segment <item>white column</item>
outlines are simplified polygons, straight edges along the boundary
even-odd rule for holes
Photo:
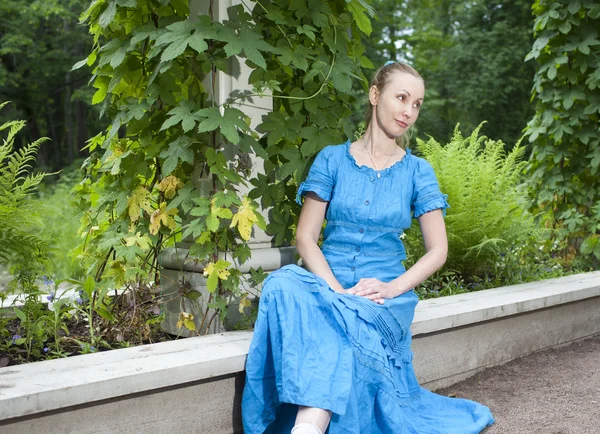
[[[171,300],[164,308],[166,319],[162,326],[167,332],[187,336],[195,334],[175,328],[181,307],[187,312],[193,312],[196,321],[201,317],[203,309],[199,309],[180,297],[175,298],[168,294],[176,294],[182,278],[203,295],[198,301],[202,305],[202,301],[208,298],[203,275],[203,265],[184,261],[189,253],[184,242],[178,249],[167,249],[161,255],[161,287],[166,298]],[[253,254],[247,262],[238,268],[249,278],[249,269],[261,267],[265,272],[273,271],[284,265],[295,262],[295,247],[272,248],[272,238],[256,226],[249,244]],[[251,69],[244,64],[244,59],[229,59],[231,75],[218,71],[216,75],[214,100],[218,104],[224,103],[236,93],[253,89],[248,83]],[[272,110],[272,97],[252,97],[252,100],[237,101],[233,104],[251,118],[251,128],[255,128],[261,121],[262,116]],[[214,20],[224,21],[229,18],[227,8],[243,3],[239,0],[214,0],[212,4],[212,15]],[[189,0],[190,17],[210,13],[210,0]],[[234,323],[239,319],[238,300],[232,298],[228,312],[228,323]],[[252,177],[263,171],[263,161],[255,155],[250,155]],[[211,328],[211,332],[221,332],[226,327],[216,321]],[[199,191],[205,191],[210,181],[199,179],[198,184]],[[249,190],[248,186],[240,186],[239,190],[242,195]],[[233,158],[234,152],[226,149],[225,152]],[[254,5],[253,1],[245,1],[245,5]],[[267,213],[262,211],[263,217],[267,220]],[[211,86],[208,81],[205,86]]]

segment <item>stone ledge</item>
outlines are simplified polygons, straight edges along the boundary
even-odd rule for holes
[[[600,272],[592,272],[498,288],[422,301],[418,304],[411,330],[414,335],[425,334],[495,319],[581,300],[593,297],[600,296]]]
[[[252,331],[240,332],[230,332],[202,337],[184,339],[73,357],[0,368],[0,421],[132,394],[196,381],[242,371],[252,336]]]
[[[191,338],[68,358],[0,368],[0,421],[81,405],[142,392],[150,393],[154,390],[171,386],[179,386],[219,376],[234,374],[243,371],[246,357],[253,332],[246,331]],[[490,320],[503,319],[508,322],[511,316],[583,300],[600,297],[600,271],[537,282],[424,301],[419,303],[412,329],[416,337],[459,330],[466,325],[490,324]],[[436,346],[436,354],[444,349]]]

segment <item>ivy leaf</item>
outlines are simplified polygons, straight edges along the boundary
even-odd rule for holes
[[[207,228],[210,232],[216,232],[219,228],[219,220],[216,216],[211,213],[206,219],[205,223]]]
[[[275,145],[282,139],[286,139],[290,141],[296,140],[300,129],[301,129],[305,119],[304,115],[298,114],[291,118],[287,118],[283,113],[273,111],[264,116],[265,121],[258,126],[258,131],[267,133],[267,144],[269,147]]]
[[[318,30],[313,27],[307,24],[304,24],[306,25],[296,27],[296,30],[298,34],[304,34],[310,39],[314,42],[316,37],[314,33]]]
[[[258,140],[248,135],[243,135],[241,140],[239,144],[240,149],[242,152],[249,153],[253,152],[259,157],[263,159],[267,159],[268,155]]]
[[[243,50],[245,57],[256,65],[265,70],[267,69],[265,60],[260,51],[271,52],[273,48],[259,36],[259,34],[253,31],[244,31],[240,33],[240,38],[243,42]]]
[[[571,21],[565,21],[561,23],[558,28],[560,32],[564,34],[568,34],[571,30],[572,26],[570,22]]]
[[[130,40],[130,44],[132,47],[144,40],[148,38],[151,40],[156,40],[162,32],[160,31],[164,29],[157,29],[152,21],[142,26],[137,26],[133,29],[132,34],[133,35]]]
[[[183,182],[173,175],[169,175],[162,180],[158,185],[158,190],[164,192],[165,198],[171,199],[174,197],[178,189],[182,188],[185,184]]]
[[[176,223],[173,217],[178,214],[178,210],[174,209],[166,210],[166,202],[162,202],[159,209],[155,210],[150,217],[150,221],[149,230],[151,234],[156,235],[161,227],[161,224],[172,231],[176,230]]]
[[[165,159],[163,163],[162,170],[163,174],[167,175],[172,173],[179,163],[179,161],[190,163],[193,163],[194,159],[194,152],[190,149],[191,141],[187,136],[180,136],[175,141],[171,142],[168,149],[161,152],[160,157]]]
[[[128,211],[131,222],[134,223],[141,218],[142,210],[146,210],[149,214],[150,213],[154,212],[150,203],[150,193],[147,189],[142,186],[138,186],[134,191],[132,195],[128,197],[127,202]]]
[[[593,172],[597,172],[598,169],[600,165],[600,149],[597,149],[596,152],[591,153],[588,157],[592,157],[590,164],[593,170]]]
[[[166,62],[174,59],[180,56],[184,52],[187,47],[189,43],[188,38],[183,40],[179,40],[172,43],[164,50],[161,56],[161,62]]]
[[[211,203],[208,198],[202,197],[198,197],[193,199],[193,201],[197,206],[191,209],[190,214],[193,216],[204,216],[210,214],[210,207]]]
[[[240,314],[245,314],[245,308],[249,308],[252,304],[250,300],[248,300],[248,293],[244,293],[240,298],[238,310]]]
[[[216,202],[213,198],[213,200],[211,204],[211,215],[215,216],[217,218],[226,219],[230,219],[233,215],[231,210],[229,208],[217,206]]]
[[[161,62],[166,62],[174,59],[180,56],[184,52],[188,45],[200,54],[208,49],[208,45],[206,39],[214,37],[216,33],[213,28],[210,18],[206,15],[200,15],[196,24],[188,19],[166,26],[167,32],[159,37],[154,45],[159,46],[170,44],[163,52],[161,56]]]
[[[116,12],[116,0],[111,0],[108,4],[107,8],[104,11],[100,16],[98,22],[101,28],[107,28],[114,19]]]
[[[204,219],[194,219],[187,224],[184,229],[182,236],[183,239],[186,239],[190,234],[194,239],[201,235],[205,234],[206,227]]]
[[[220,131],[227,140],[234,144],[238,144],[240,140],[238,128],[243,131],[247,130],[248,126],[244,119],[246,118],[245,114],[239,110],[234,108],[225,108],[222,117],[218,107],[213,107],[199,110],[196,115],[206,118],[201,121],[198,127],[198,132],[206,132],[213,131],[220,127]]]
[[[196,114],[199,116],[205,118],[200,123],[198,127],[198,132],[208,132],[216,130],[220,126],[222,117],[220,111],[218,107],[212,107],[199,110]]]
[[[347,70],[343,70],[336,67],[332,71],[331,77],[331,81],[334,87],[338,90],[343,93],[347,93],[351,91],[352,85],[352,80],[348,75]]]
[[[124,44],[122,38],[117,38],[112,40],[100,48],[101,58],[99,62],[99,66],[103,66],[109,64],[114,69],[118,67],[122,63],[125,58],[128,49],[127,44]]]
[[[161,131],[176,125],[181,122],[184,132],[187,132],[194,128],[198,118],[196,112],[197,107],[191,100],[184,100],[179,103],[179,105],[168,112],[167,115],[170,116],[162,125],[160,129]]]
[[[233,255],[236,257],[240,264],[242,264],[246,262],[251,256],[251,250],[249,246],[246,244],[242,243],[235,246]]]
[[[196,330],[196,326],[194,322],[194,315],[190,313],[185,312],[181,311],[179,315],[178,321],[176,325],[177,328],[182,328],[184,327],[190,331],[194,331]]]
[[[239,233],[242,239],[246,241],[250,240],[252,226],[256,223],[263,229],[265,228],[265,223],[261,215],[257,213],[256,208],[252,202],[246,197],[244,197],[242,204],[238,209],[237,213],[233,216],[230,227],[232,228],[237,227]]]
[[[212,147],[205,150],[205,157],[211,173],[219,177],[220,180],[224,183],[232,182],[235,183],[243,183],[244,181],[238,172],[237,172],[228,168],[228,161],[222,151],[215,151]]]
[[[227,57],[235,56],[239,54],[242,50],[244,46],[244,42],[239,38],[235,31],[227,27],[221,27],[217,34],[220,41],[226,42],[224,49]]]
[[[88,59],[86,56],[86,58],[74,64],[70,71],[72,71],[76,70],[82,67],[88,63]]]
[[[230,219],[233,215],[230,209],[218,206],[216,199],[214,196],[211,202],[210,213],[206,219],[206,225],[208,230],[212,232],[216,232],[219,228],[220,224],[220,219]]]
[[[204,270],[204,276],[208,278],[206,282],[207,286],[207,290],[211,293],[214,293],[217,288],[218,284],[218,280],[225,280],[229,277],[230,273],[228,269],[231,263],[220,259],[216,263],[212,262],[207,264]]]
[[[136,245],[144,250],[148,250],[152,243],[149,237],[145,235],[141,236],[140,232],[135,233],[137,234],[124,238],[127,247],[131,247]]]
[[[569,13],[573,15],[577,13],[579,10],[581,6],[581,2],[578,0],[571,0],[568,5],[568,9]]]
[[[372,26],[369,18],[366,13],[370,10],[365,7],[365,5],[372,9],[368,4],[363,1],[356,0],[352,0],[348,5],[348,9],[351,13],[353,18],[357,25],[360,30],[368,36],[372,33]]]
[[[124,7],[135,8],[137,5],[137,0],[117,0],[117,4],[120,6]]]
[[[581,90],[575,89],[570,89],[566,95],[563,104],[564,106],[567,110],[571,108],[576,100],[585,100],[585,94]]]
[[[321,131],[318,127],[312,125],[302,129],[301,136],[307,140],[302,144],[301,151],[302,157],[307,157],[313,155],[329,144],[331,143],[335,143],[337,138],[334,137],[330,130]]]
[[[287,162],[281,164],[279,171],[279,176],[284,179],[298,171],[302,171],[306,163],[306,158],[301,156],[300,151],[296,146],[282,149],[280,153],[287,161]]]
[[[108,77],[98,76],[94,82],[93,87],[98,89],[93,96],[92,101],[92,105],[98,104],[102,102],[105,98],[107,94],[108,84],[109,80]]]
[[[229,207],[235,203],[239,204],[240,202],[235,191],[231,190],[221,191],[216,193],[213,197],[213,202],[215,206],[220,207]]]

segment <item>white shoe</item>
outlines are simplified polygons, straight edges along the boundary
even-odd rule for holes
[[[308,423],[301,423],[294,426],[291,432],[291,434],[323,434],[320,429],[316,426],[312,424]]]

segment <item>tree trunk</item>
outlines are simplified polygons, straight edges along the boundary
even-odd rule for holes
[[[69,70],[65,75],[64,107],[64,133],[65,141],[64,145],[67,151],[67,164],[71,164],[74,160],[76,152],[73,152],[74,144],[74,134],[71,97],[72,93],[71,82],[71,73]],[[65,34],[68,34],[69,28],[69,23],[66,19],[64,22],[64,28]],[[68,52],[68,46],[65,46],[64,50]]]

